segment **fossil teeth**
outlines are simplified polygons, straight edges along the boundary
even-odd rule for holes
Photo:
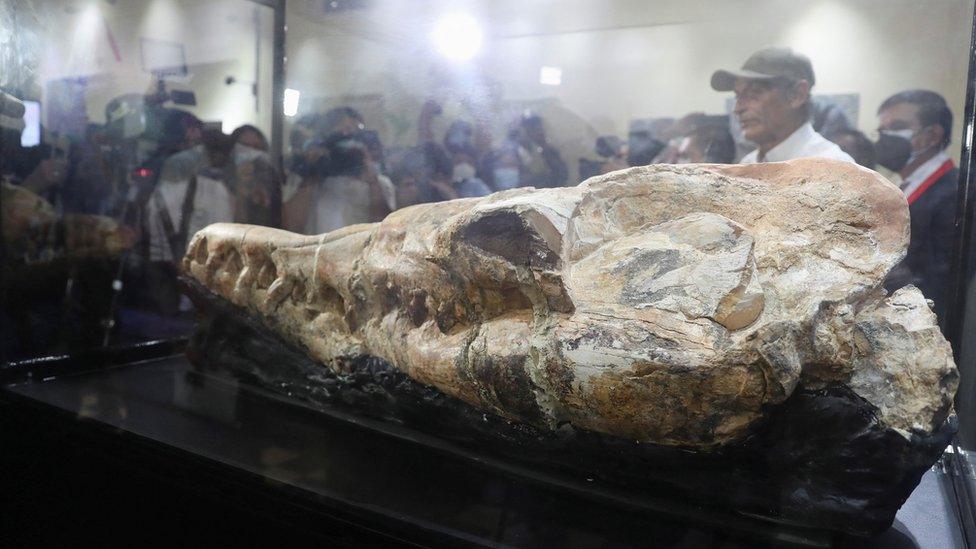
[[[206,260],[204,267],[206,279],[208,282],[212,280],[214,276],[221,267],[223,263],[223,259],[220,253],[212,253]]]
[[[273,310],[287,298],[292,291],[295,284],[293,279],[289,278],[278,278],[269,286],[265,303],[267,310]]]
[[[257,277],[257,270],[252,266],[246,265],[240,272],[234,287],[234,293],[236,297],[244,297],[252,289]]]
[[[259,271],[256,279],[258,288],[264,289],[268,289],[277,277],[277,270],[275,264],[269,259],[260,264]]]

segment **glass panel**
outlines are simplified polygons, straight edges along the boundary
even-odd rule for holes
[[[843,155],[884,174],[911,196],[935,169],[953,186],[961,143],[960,120],[964,109],[972,1],[840,1],[655,2],[653,10],[640,1],[600,2],[428,2],[421,7],[390,1],[289,2],[287,95],[291,98],[286,124],[289,173],[285,189],[284,227],[312,235],[352,223],[380,220],[386,212],[415,203],[484,194],[513,187],[574,185],[590,176],[635,165],[665,162],[739,162],[759,159],[755,138],[778,144],[796,127],[787,123],[771,129],[743,106],[748,128],[742,131],[733,92],[717,92],[709,82],[716,69],[738,70],[753,53],[768,45],[788,47],[810,59],[811,128],[840,146]],[[912,282],[933,300],[940,319],[945,315],[955,204],[952,190],[930,194],[911,210],[921,210],[938,194],[937,217],[914,212],[912,251],[888,282],[890,291]],[[326,159],[342,141],[337,136],[356,132],[367,157],[378,166],[359,178],[374,179],[372,201],[362,192],[313,183],[329,179]],[[912,130],[914,151],[900,140],[898,128]],[[784,161],[790,154],[782,147],[767,159]],[[883,119],[879,109],[890,97],[893,103]],[[920,89],[935,92],[900,96],[895,94]],[[925,34],[917,30],[919,20],[927,21]]]
[[[334,2],[288,2],[287,85],[292,102],[286,118],[288,178],[284,190],[284,227],[312,235],[354,223],[380,220],[389,211],[420,203],[483,195],[512,188],[573,186],[591,176],[649,163],[780,161],[805,156],[823,156],[854,161],[879,172],[899,187],[910,204],[911,242],[906,259],[893,270],[885,286],[889,293],[912,283],[921,289],[944,325],[948,307],[959,161],[962,148],[973,1],[744,1],[662,2],[585,0],[521,2],[506,0],[414,3],[342,0]],[[976,384],[964,376],[960,401],[976,398]],[[966,362],[971,330],[967,327],[962,362]],[[964,417],[963,434],[975,432],[969,417]],[[953,384],[950,376],[924,382]],[[764,47],[790,47],[792,54]],[[918,351],[904,350],[905,361]]]
[[[615,170],[658,163],[750,163],[819,155],[859,163],[890,178],[911,205],[911,247],[885,284],[889,292],[912,283],[921,289],[942,321],[957,304],[966,312],[955,348],[963,374],[958,402],[965,446],[976,444],[976,382],[970,374],[976,366],[976,283],[951,304],[950,268],[956,231],[957,170],[972,140],[972,120],[964,120],[970,60],[973,0],[705,0],[701,1],[507,0],[293,0],[287,3],[286,78],[275,81],[274,26],[273,8],[247,0],[9,0],[0,5],[1,177],[3,303],[0,360],[5,361],[156,338],[186,336],[193,327],[193,312],[177,281],[178,264],[193,233],[212,222],[233,221],[316,235],[357,223],[374,222],[408,206],[528,187],[563,188]],[[267,139],[284,116],[283,150],[271,150]]]
[[[26,112],[20,120],[19,104],[6,100],[2,139],[4,291],[2,350],[6,359],[55,354],[89,347],[187,334],[192,325],[188,302],[180,297],[173,257],[181,257],[189,235],[210,222],[229,221],[277,224],[280,206],[266,138],[272,126],[273,9],[245,0],[139,0],[123,2],[86,1],[70,2],[15,0],[0,5],[0,90],[24,102]]]

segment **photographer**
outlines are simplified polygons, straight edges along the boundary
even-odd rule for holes
[[[695,163],[734,163],[736,151],[735,143],[729,127],[728,117],[724,115],[708,115],[700,112],[688,114],[674,122],[667,134],[670,138],[667,146],[662,148],[656,156],[654,163],[676,164]]]
[[[61,147],[56,147],[46,143],[31,147],[22,147],[19,131],[5,127],[0,128],[0,173],[8,177],[11,182],[47,199],[51,199],[51,194],[60,187],[66,178],[68,169],[67,154]]]
[[[595,151],[603,160],[592,160],[585,158],[579,158],[579,171],[581,181],[591,177],[630,167],[628,160],[629,147],[614,135],[598,137],[595,144]]]
[[[235,200],[232,188],[234,143],[230,137],[218,131],[205,131],[201,136],[202,144],[172,155],[163,162],[158,182],[146,203],[143,233],[149,237],[144,240],[143,257],[145,262],[142,274],[146,281],[139,286],[144,293],[136,298],[142,307],[170,316],[188,309],[188,303],[181,302],[181,293],[177,280],[177,266],[183,255],[190,237],[199,230],[211,223],[233,221]]]
[[[234,130],[230,137],[233,143],[233,160],[234,168],[233,181],[236,198],[234,222],[275,227],[281,226],[281,189],[280,180],[273,168],[268,150],[268,142],[259,129],[250,125],[243,125]]]
[[[437,176],[429,179],[430,201],[436,201],[485,196],[491,193],[492,189],[479,176],[479,172],[484,172],[482,147],[487,142],[475,138],[475,128],[468,122],[456,119],[449,127],[445,133],[442,147],[436,143],[431,126],[434,118],[442,113],[441,106],[429,99],[423,106],[418,127],[419,131],[421,146],[425,148],[427,156],[447,157],[446,168],[435,170]],[[444,163],[434,160],[431,165],[440,168]]]
[[[510,139],[517,147],[517,154],[520,166],[519,186],[540,188],[559,187],[566,184],[568,177],[568,169],[559,152],[551,144],[546,134],[542,118],[536,114],[526,113],[520,118],[516,127],[510,134]]]
[[[649,165],[665,146],[662,142],[654,138],[646,131],[631,131],[627,142],[625,143],[615,136],[602,136],[597,138],[595,145],[595,151],[603,160],[579,159],[579,171],[581,180],[598,175],[635,166]]]
[[[285,226],[290,230],[307,234],[319,234],[353,224],[370,222],[382,220],[391,210],[387,197],[392,195],[392,185],[379,174],[370,152],[362,136],[335,133],[323,142],[314,139],[304,145],[302,160],[306,173],[300,186],[285,206]]]
[[[514,122],[507,138],[498,149],[492,152],[487,162],[485,172],[489,177],[491,186],[496,192],[519,187],[530,187],[543,188],[564,186],[568,178],[568,169],[559,152],[552,145],[547,138],[542,118],[537,115],[527,112]]]

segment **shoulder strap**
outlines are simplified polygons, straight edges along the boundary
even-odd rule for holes
[[[181,211],[180,226],[180,230],[179,234],[181,247],[181,254],[188,240],[188,234],[190,221],[194,207],[198,180],[195,174],[190,179],[184,199]]]
[[[186,244],[189,227],[189,222],[193,211],[197,186],[197,178],[195,174],[190,180],[186,190],[181,208],[180,221],[180,228],[177,232],[167,206],[160,193],[156,195],[157,206],[160,218],[171,252],[174,261],[178,261],[182,255]]]

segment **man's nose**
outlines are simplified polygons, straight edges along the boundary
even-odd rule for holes
[[[736,97],[734,103],[733,108],[733,112],[736,116],[740,116],[745,109],[745,106],[740,98]]]

